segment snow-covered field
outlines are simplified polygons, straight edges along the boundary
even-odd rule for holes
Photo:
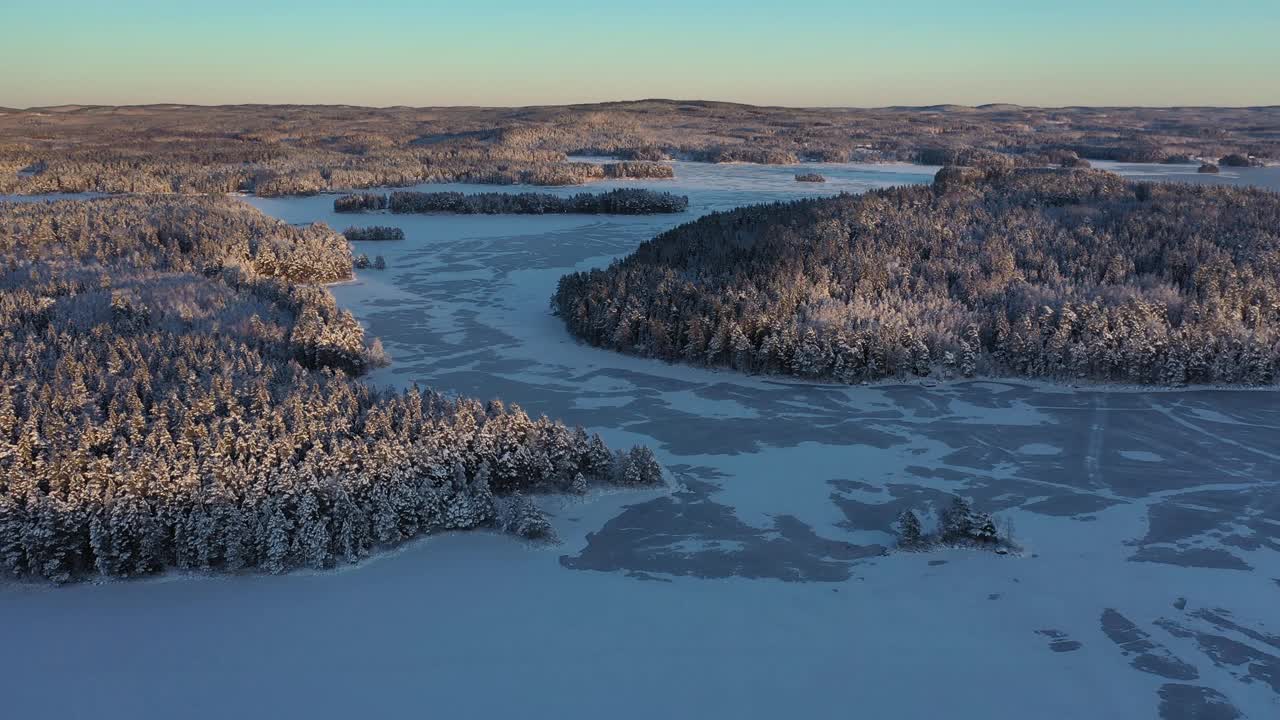
[[[649,443],[672,473],[672,489],[546,500],[563,544],[534,547],[486,532],[437,536],[340,572],[225,578],[170,578],[58,588],[0,586],[0,707],[12,718],[274,717],[866,718],[1101,719],[1280,718],[1280,396],[1268,390],[1117,391],[998,381],[843,388],[673,366],[578,345],[548,311],[548,299],[563,272],[604,264],[665,227],[735,205],[930,179],[932,169],[904,166],[805,165],[829,178],[825,186],[794,182],[795,167],[678,165],[676,181],[633,183],[688,193],[692,209],[678,218],[334,216],[331,197],[247,200],[286,221],[399,225],[405,241],[359,244],[358,251],[385,255],[389,270],[367,271],[333,291],[383,341],[395,360],[373,383],[418,383],[509,402],[600,431],[611,444]],[[1027,552],[1019,558],[967,551],[883,555],[891,521],[902,508],[942,503],[955,492],[1011,522]]]

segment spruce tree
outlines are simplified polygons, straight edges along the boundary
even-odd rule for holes
[[[973,511],[969,503],[959,496],[955,496],[950,504],[942,513],[940,520],[940,531],[943,542],[965,542],[972,537],[974,525]]]
[[[920,547],[923,542],[923,534],[921,524],[916,514],[911,509],[906,509],[899,514],[896,524],[896,528],[898,535],[898,546],[907,549]]]
[[[985,512],[979,512],[975,514],[972,530],[973,539],[980,543],[991,545],[996,544],[999,539],[997,527],[991,515]]]

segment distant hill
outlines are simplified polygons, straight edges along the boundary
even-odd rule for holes
[[[701,100],[648,99],[566,106],[375,108],[340,105],[232,105],[207,107],[167,104],[116,107],[73,104],[0,113],[0,193],[95,192],[205,193],[250,192],[266,195],[289,195],[435,182],[581,184],[607,175],[604,168],[570,164],[569,156],[586,154],[647,162],[671,160],[787,164],[804,161],[952,163],[973,155],[1002,156],[1015,165],[1029,167],[1059,164],[1062,156],[1135,162],[1159,162],[1178,157],[1227,157],[1280,158],[1280,108],[1039,108],[1005,104],[875,108],[787,108]],[[40,163],[41,172],[21,176],[8,171]]]

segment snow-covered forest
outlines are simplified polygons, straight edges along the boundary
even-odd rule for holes
[[[653,162],[675,158],[712,163],[876,162],[903,161],[934,165],[962,163],[975,152],[1000,155],[1029,167],[1080,157],[1138,162],[1190,162],[1193,158],[1254,161],[1279,157],[1275,108],[1041,108],[1009,105],[908,107],[871,109],[756,107],[722,102],[647,100],[635,102],[525,108],[395,108],[267,106],[198,107],[174,105],[139,107],[74,106],[0,111],[0,193],[109,192],[186,194],[240,192],[276,196],[441,182],[500,184],[575,185],[608,178],[670,178],[672,167]],[[605,155],[627,159],[621,162],[570,162],[573,155]]]
[[[674,175],[671,166],[647,162],[569,162],[563,152],[471,142],[442,148],[430,146],[395,147],[389,138],[354,134],[336,144],[314,143],[302,148],[282,146],[269,132],[256,137],[212,142],[201,136],[190,141],[200,146],[174,151],[143,141],[138,149],[120,147],[120,143],[52,148],[0,146],[0,192],[29,194],[85,192],[179,194],[247,192],[263,196],[308,195],[328,191],[380,186],[405,186],[434,182],[461,182],[498,185],[526,184],[547,186],[580,185],[596,180],[628,178],[665,179]]]
[[[175,568],[227,571],[331,566],[430,531],[494,524],[500,497],[518,491],[584,492],[590,484],[649,485],[661,482],[661,470],[647,448],[612,454],[598,437],[493,401],[487,404],[415,388],[398,393],[373,389],[354,378],[385,359],[378,341],[368,342],[358,322],[319,283],[351,277],[352,259],[345,238],[323,225],[293,227],[227,198],[133,197],[47,203],[0,203],[0,572],[63,581],[96,575],[131,576]]]
[[[677,213],[688,208],[688,197],[638,188],[620,188],[600,193],[580,193],[570,196],[562,196],[546,193],[481,193],[397,191],[388,196],[368,193],[358,193],[341,196],[334,200],[334,210],[341,213],[374,211],[387,209],[394,213],[511,214],[626,214],[631,215]]]
[[[943,168],[933,185],[880,190],[861,195],[748,207],[709,215],[660,235],[609,268],[569,274],[561,280],[552,305],[574,334],[592,344],[667,360],[851,383],[887,377],[996,374],[1168,384],[1197,383],[1272,384],[1280,377],[1280,194],[1255,189],[1126,182],[1116,175],[1092,170],[1017,170],[997,164],[986,168]]]

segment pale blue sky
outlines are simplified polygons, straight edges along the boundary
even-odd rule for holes
[[[899,3],[821,0],[783,2],[512,0],[482,2],[221,0],[194,5],[176,0],[0,0],[0,105],[279,102],[430,105],[514,105],[660,97],[720,99],[766,104],[874,106],[896,104],[1015,102],[1029,104],[1280,104],[1280,0],[1205,0],[1033,2],[926,0]]]

